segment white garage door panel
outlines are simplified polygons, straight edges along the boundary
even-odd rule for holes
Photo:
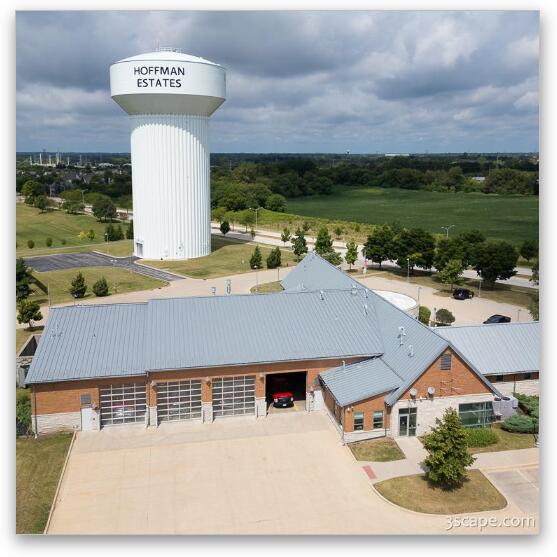
[[[212,380],[212,393],[213,415],[216,417],[240,415],[255,414],[255,376],[232,376],[234,377],[218,378]]]
[[[157,414],[159,423],[166,421],[187,420],[201,418],[201,380],[184,380],[172,382],[157,383]]]
[[[146,415],[146,385],[138,383],[129,383],[125,384],[101,386],[99,390],[100,396],[101,426],[116,425],[131,423],[141,423],[145,421]]]

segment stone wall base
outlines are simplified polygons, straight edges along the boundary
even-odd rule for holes
[[[201,418],[203,423],[212,423],[214,418],[213,415],[213,411],[212,402],[202,402],[202,414]]]
[[[267,405],[266,398],[262,397],[264,398],[256,398],[255,401],[255,416],[258,417],[266,417],[267,415]]]
[[[38,434],[43,434],[67,431],[81,430],[81,412],[77,412],[48,414],[32,416],[32,425],[33,431]],[[34,430],[36,426],[37,431]]]
[[[382,429],[378,430],[364,431],[344,432],[344,441],[347,443],[351,443],[370,439],[381,438],[386,437],[386,429]]]
[[[539,396],[539,379],[531,379],[533,380],[528,380],[501,382],[494,383],[494,385],[504,396],[512,396],[513,392],[528,395],[534,395]]]

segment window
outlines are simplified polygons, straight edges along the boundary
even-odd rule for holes
[[[459,416],[464,427],[472,428],[477,427],[489,427],[491,423],[494,419],[493,406],[492,402],[481,402],[477,403],[467,403],[459,405]]]
[[[353,416],[354,422],[354,431],[360,431],[364,429],[364,413],[362,412],[354,412]]]
[[[532,375],[529,371],[528,373],[524,373],[523,376],[523,380],[530,380],[532,377]]]
[[[504,376],[502,375],[496,375],[496,382],[503,382],[504,380]]]
[[[440,361],[440,369],[443,371],[451,370],[452,361],[452,357],[451,353],[444,353],[446,354],[442,354]]]
[[[91,405],[91,395],[88,393],[84,394],[81,394],[80,397],[80,406],[83,407],[87,407]]]
[[[373,429],[379,429],[383,428],[383,411],[374,411],[373,416]]]

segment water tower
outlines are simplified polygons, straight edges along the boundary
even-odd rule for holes
[[[184,54],[174,49],[161,49],[156,51],[124,59],[110,66],[111,97],[129,115],[131,126],[131,150],[133,193],[134,255],[149,259],[187,259],[208,255],[211,250],[210,205],[210,156],[208,142],[210,115],[224,102],[226,93],[225,68],[204,59]]]

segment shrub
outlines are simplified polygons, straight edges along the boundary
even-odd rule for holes
[[[66,239],[62,239],[61,242],[62,245],[66,245]]]
[[[256,246],[254,251],[250,259],[250,268],[253,269],[261,269],[262,267],[262,255],[258,245]]]
[[[468,447],[484,447],[495,444],[498,440],[498,436],[492,429],[488,428],[466,428],[467,443]]]
[[[84,298],[87,288],[87,284],[86,286],[85,279],[80,271],[72,281],[71,284],[70,292],[74,298]]]
[[[429,323],[431,315],[431,311],[428,307],[424,306],[419,306],[419,318],[418,316],[419,321],[427,325],[429,325]]]
[[[87,233],[87,237],[90,241],[94,240],[95,236],[95,231],[92,229],[90,229]]]
[[[436,311],[436,322],[441,325],[451,325],[455,320],[454,315],[447,309],[443,308]]]
[[[48,237],[47,239],[46,237],[45,243],[47,247],[51,247],[53,243],[53,242],[52,238]]]
[[[508,418],[503,422],[502,427],[504,430],[515,433],[538,433],[538,420],[532,416],[524,415],[515,415]]]
[[[31,399],[28,391],[24,390],[18,390],[16,393],[16,435],[25,435],[29,433],[31,429]]]
[[[517,393],[512,393],[518,401],[520,409],[527,415],[531,415],[535,417],[539,416],[539,396],[528,395]]]
[[[228,221],[224,220],[220,225],[220,230],[224,237],[230,230],[230,225]]]
[[[281,252],[278,246],[272,250],[266,260],[267,268],[270,269],[274,269],[281,266]]]
[[[108,284],[104,276],[102,276],[99,280],[95,282],[92,288],[92,289],[94,293],[97,297],[103,297],[108,296],[109,293]]]
[[[27,245],[29,249],[33,249],[35,245],[35,242],[32,240],[28,240],[27,243]]]

